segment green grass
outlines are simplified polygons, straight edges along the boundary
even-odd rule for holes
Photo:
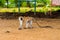
[[[60,8],[52,7],[37,7],[36,10],[36,12],[44,12],[51,11],[55,11],[60,10]],[[18,12],[18,8],[0,8],[0,12]],[[22,13],[24,13],[30,11],[31,9],[33,13],[34,12],[34,8],[22,7],[20,9],[21,14]]]

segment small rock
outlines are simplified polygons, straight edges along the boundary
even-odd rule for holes
[[[10,31],[6,31],[6,33],[10,33]]]

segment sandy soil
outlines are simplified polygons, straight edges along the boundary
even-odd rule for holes
[[[42,18],[34,20],[33,21],[33,29],[25,29],[23,28],[22,30],[18,30],[19,26],[19,22],[18,19],[7,19],[9,20],[4,19],[0,19],[0,40],[60,40],[60,19],[51,19]],[[8,33],[6,33],[6,31],[11,31]],[[25,28],[25,23],[23,25]],[[25,19],[26,21],[26,18]]]

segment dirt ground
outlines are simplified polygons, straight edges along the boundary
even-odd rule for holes
[[[32,24],[33,28],[31,29],[25,29],[23,28],[22,30],[18,30],[19,26],[19,20],[17,19],[7,19],[9,20],[5,19],[0,19],[0,40],[60,40],[60,19],[56,19],[42,18],[38,19],[40,18],[35,19],[33,21],[33,26]],[[25,23],[24,21],[23,27],[25,27]],[[6,33],[6,31],[11,31],[8,33]],[[25,22],[27,18],[28,17],[25,17]]]

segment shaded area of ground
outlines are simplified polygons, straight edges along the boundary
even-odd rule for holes
[[[49,11],[45,13],[43,12],[36,12],[36,15],[33,14],[35,13],[30,11],[32,10],[29,11],[25,13],[12,12],[10,12],[2,13],[4,12],[0,13],[0,18],[4,19],[5,18],[9,19],[18,18],[20,16],[26,16],[27,17],[28,16],[33,17],[46,18],[60,18],[60,10],[54,11]]]

